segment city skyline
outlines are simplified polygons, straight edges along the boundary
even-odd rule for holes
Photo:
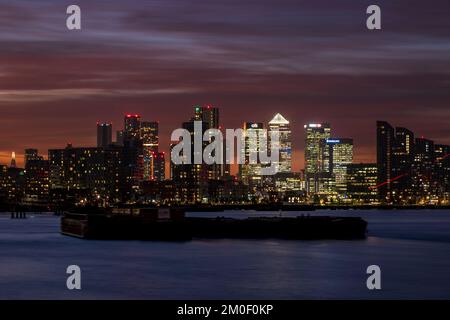
[[[291,121],[293,138],[293,166],[296,171],[303,167],[303,143],[302,128],[305,123],[331,122],[336,136],[355,137],[355,161],[375,161],[375,138],[372,124],[381,119],[409,128],[417,134],[450,145],[450,130],[446,122],[450,115],[450,92],[448,85],[450,76],[447,1],[434,1],[432,6],[415,0],[406,7],[400,4],[381,0],[377,3],[383,8],[383,31],[369,33],[365,28],[365,3],[320,0],[313,3],[267,0],[254,3],[228,2],[224,4],[198,0],[188,4],[180,0],[149,2],[140,1],[97,3],[78,1],[83,11],[83,31],[69,33],[65,27],[65,6],[49,1],[1,3],[0,67],[0,163],[9,164],[12,151],[16,151],[18,165],[23,165],[23,148],[35,147],[44,152],[48,149],[63,147],[68,141],[79,146],[95,145],[95,122],[112,122],[114,127],[122,123],[122,115],[127,112],[138,113],[151,121],[160,121],[162,151],[168,151],[170,131],[186,119],[192,105],[208,103],[222,108],[222,127],[238,128],[246,121],[265,122],[278,111]]]
[[[138,114],[124,114],[123,127],[116,131],[116,141],[112,139],[113,129],[110,123],[96,123],[97,146],[75,146],[70,143],[63,148],[49,149],[47,161],[35,147],[26,149],[25,168],[19,168],[13,151],[10,166],[0,165],[0,195],[5,203],[14,203],[63,206],[71,204],[108,207],[117,204],[198,204],[299,203],[354,205],[381,205],[386,204],[405,205],[448,204],[450,180],[450,146],[417,136],[409,128],[395,126],[385,121],[376,121],[377,163],[359,163],[354,161],[354,138],[336,136],[330,123],[310,123],[304,125],[305,141],[305,169],[303,173],[293,171],[291,165],[291,129],[289,120],[279,113],[266,123],[247,122],[236,132],[220,126],[220,109],[210,105],[195,105],[191,118],[174,131],[169,162],[165,162],[165,153],[160,151],[159,122],[149,121]],[[239,142],[229,141],[225,144],[215,141],[225,136],[227,140],[234,135]],[[238,172],[230,170],[237,156]],[[239,148],[241,155],[233,154]],[[210,147],[218,142],[213,151]]]
[[[123,117],[134,113],[128,112],[119,116],[121,120],[116,122],[105,120],[106,121],[98,120],[90,128],[92,131],[87,140],[87,144],[82,144],[83,139],[77,138],[76,136],[64,138],[61,138],[62,144],[51,148],[41,148],[31,142],[20,147],[15,148],[1,152],[0,159],[0,164],[9,165],[11,161],[12,154],[14,151],[17,166],[23,166],[25,162],[25,150],[31,148],[37,148],[46,158],[48,149],[62,148],[68,144],[81,147],[94,147],[98,145],[98,138],[96,128],[100,125],[109,124],[112,128],[113,140],[117,140],[116,132],[123,130]],[[336,128],[341,126],[330,121],[308,121],[300,124],[301,129],[297,132],[292,129],[293,145],[293,154],[292,159],[293,167],[293,171],[305,170],[304,162],[305,142],[306,136],[304,130],[305,124],[316,123],[328,123],[333,127],[333,132],[332,136],[339,137],[347,136],[338,132]],[[373,145],[367,147],[359,145],[358,142],[363,140],[364,138],[360,136],[352,137],[355,141],[354,160],[355,163],[367,163],[376,162],[376,133],[374,126],[379,119],[377,119],[371,124],[372,134],[369,140],[373,140]],[[169,132],[165,135],[160,133],[160,149],[165,153],[170,153],[170,129],[165,125],[159,121],[155,121],[147,116],[140,114],[138,115],[147,121],[158,123],[159,127],[163,128],[162,132]],[[434,138],[420,133],[422,132],[402,123],[397,127],[406,127],[416,133],[417,137],[425,138],[443,144],[450,144],[450,139],[444,139]],[[271,119],[277,114],[282,114],[284,113],[274,111],[270,117],[259,121],[250,121],[257,123],[264,123],[266,128]],[[293,120],[286,116],[292,127],[299,128],[298,121]],[[221,117],[226,116],[226,112],[222,110]],[[232,129],[243,128],[242,122],[241,125]],[[189,117],[188,111],[184,118]],[[192,106],[187,109],[192,112]],[[81,143],[73,143],[78,140]],[[389,123],[394,121],[386,120]],[[172,131],[180,126],[171,129]],[[226,128],[222,124],[221,128]],[[262,117],[254,117],[259,119]],[[301,145],[299,149],[298,143]]]
[[[22,148],[16,148],[9,151],[5,151],[0,157],[0,164],[7,165],[11,164],[12,153],[14,153],[16,165],[23,168],[25,161],[25,149],[36,148],[47,158],[49,149],[64,148],[68,143],[76,147],[94,147],[98,145],[98,138],[96,128],[105,124],[112,126],[112,134],[114,142],[117,138],[115,133],[123,130],[123,117],[134,113],[126,113],[121,116],[121,122],[116,122],[116,127],[112,121],[96,121],[91,129],[92,133],[88,140],[89,144],[77,144],[72,142],[79,140],[75,137],[69,137],[62,141],[66,142],[53,148],[46,149],[41,149],[31,143],[27,144]],[[316,123],[327,123],[331,125],[333,131],[331,137],[342,137],[345,136],[336,131],[334,123],[327,121],[314,121],[302,123],[300,132],[296,132],[292,130],[293,151],[292,162],[292,171],[297,172],[305,169],[305,141],[306,135],[304,131],[305,124]],[[373,135],[374,144],[367,149],[370,150],[366,153],[359,149],[358,141],[362,140],[360,136],[353,137],[355,146],[354,151],[354,163],[373,163],[377,161],[376,146],[376,130],[374,126],[378,120],[371,124]],[[162,152],[170,154],[170,133],[165,136],[160,133],[159,146]],[[450,140],[438,139],[436,140],[417,133],[420,132],[402,124],[397,127],[407,127],[417,134],[417,137],[425,138],[436,142],[440,144],[450,144]],[[268,124],[275,114],[283,114],[280,112],[273,112],[272,116],[261,121],[251,121],[257,123],[263,123],[265,128],[268,129]],[[139,114],[140,118],[151,122],[153,121],[164,128],[164,124],[143,115]],[[297,127],[296,122],[286,117],[293,127]],[[233,165],[232,170],[233,174],[238,174],[238,168]],[[301,149],[294,143],[298,141],[301,145]],[[233,129],[243,128],[243,124]],[[163,141],[169,141],[167,145],[163,144]],[[170,164],[166,163],[166,172]],[[227,113],[222,111],[221,116]],[[192,111],[193,106],[188,109]],[[386,120],[388,123],[392,121]],[[187,113],[186,117],[190,116]]]

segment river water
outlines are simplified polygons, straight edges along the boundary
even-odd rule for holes
[[[133,241],[88,241],[59,235],[59,218],[48,215],[31,215],[27,220],[12,220],[6,215],[0,215],[0,299],[407,299],[450,299],[450,210],[394,211],[354,211],[314,211],[310,215],[361,216],[369,222],[369,234],[366,240],[346,241],[323,240],[319,241],[262,240],[197,240],[179,243]],[[66,287],[66,268],[70,265],[77,265],[81,267],[82,291],[69,291]],[[381,269],[382,291],[369,291],[366,286],[366,270],[369,265],[378,265]],[[233,217],[278,215],[278,213],[244,212],[235,211],[218,214]],[[196,215],[217,216],[217,212]],[[303,213],[287,213],[284,215],[297,215]]]

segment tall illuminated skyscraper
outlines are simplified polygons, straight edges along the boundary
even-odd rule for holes
[[[141,129],[141,137],[144,146],[148,147],[150,151],[154,152],[158,152],[159,144],[159,123],[157,122],[152,122],[144,121],[146,122],[141,122],[140,131]]]
[[[308,194],[317,194],[323,192],[327,187],[330,172],[329,167],[329,152],[326,146],[326,140],[330,138],[331,134],[331,129],[330,125],[326,123],[318,124],[311,123],[304,126],[306,132],[305,149],[305,173],[306,185]]]
[[[245,122],[243,126],[244,145],[242,146],[243,150],[241,151],[245,157],[245,163],[239,165],[239,173],[244,183],[257,182],[261,179],[261,171],[262,167],[260,163],[256,157],[256,163],[251,163],[251,155],[254,154],[257,158],[257,154],[261,149],[261,138],[264,133],[264,125],[261,123],[249,122]]]
[[[219,108],[211,106],[213,105],[200,106],[196,105],[198,106],[194,106],[194,115],[193,120],[198,121],[202,121],[206,126],[205,130],[210,129],[220,129],[219,116]],[[224,164],[216,164],[208,165],[208,175],[209,179],[216,180],[223,176],[226,171],[229,171],[228,167],[230,166],[225,163],[225,157],[223,161]],[[223,152],[223,158],[225,155]]]
[[[346,195],[347,191],[347,168],[353,161],[353,139],[343,138],[331,138],[326,140],[327,145],[329,150],[329,170],[332,176],[334,186],[333,190],[338,196],[342,197]]]
[[[97,123],[97,147],[101,148],[105,148],[111,145],[112,143],[112,124],[110,123]]]
[[[275,165],[277,165],[277,172],[288,173],[292,171],[292,145],[291,130],[289,121],[284,118],[279,112],[274,117],[269,123],[269,140],[270,138],[270,131],[279,131],[279,141],[276,143],[279,149],[279,162]],[[271,146],[275,143],[270,140],[270,144]]]
[[[155,166],[155,163],[160,160],[158,152],[159,144],[159,126],[158,122],[141,122],[141,136],[143,147],[144,171],[144,180],[155,180],[155,168],[160,166]]]

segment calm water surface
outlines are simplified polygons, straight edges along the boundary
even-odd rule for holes
[[[59,219],[52,216],[33,216],[26,220],[11,220],[7,215],[0,215],[0,299],[363,299],[399,299],[403,298],[422,299],[450,299],[450,211],[316,211],[311,215],[363,216],[369,223],[369,235],[366,240],[350,241],[221,240],[198,240],[182,243],[127,241],[88,241],[59,235]],[[382,291],[374,292],[366,289],[366,267],[374,263],[382,268]],[[66,290],[66,267],[74,263],[82,268],[82,291]],[[235,217],[270,215],[278,213],[244,212],[227,212],[218,214]],[[207,216],[217,216],[211,213]]]

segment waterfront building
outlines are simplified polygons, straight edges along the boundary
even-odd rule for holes
[[[395,143],[395,131],[393,127],[387,122],[383,121],[377,121],[377,157],[378,179],[378,184],[382,185],[378,189],[379,198],[382,203],[392,203],[391,192],[391,180],[393,177],[392,173],[393,157],[393,150]]]
[[[441,204],[450,204],[450,145],[435,144],[435,164],[434,179],[436,191],[439,200]]]
[[[435,147],[433,141],[423,138],[415,138],[414,154],[414,158],[412,166],[412,186],[416,203],[423,204],[429,204],[437,200],[436,191],[433,180],[434,176],[435,160]]]
[[[42,202],[47,203],[49,196],[49,161],[43,159],[43,157],[39,155],[37,149],[25,149],[25,172],[24,170],[25,177],[25,195],[28,201],[35,202]]]
[[[349,198],[353,204],[376,204],[379,202],[378,199],[377,182],[378,184],[378,169],[377,164],[373,163],[361,163],[357,164],[347,164],[347,194]]]
[[[89,148],[75,148],[70,145],[63,149],[53,149],[49,150],[49,181],[50,189],[64,191],[67,197],[73,197],[76,202],[82,204],[92,204],[107,203],[112,204],[121,200],[121,188],[126,187],[121,179],[122,157],[122,153],[120,148],[113,148],[109,149],[88,147]]]
[[[392,151],[392,179],[395,179],[391,182],[392,198],[392,202],[399,204],[407,204],[412,202],[412,165],[414,158],[414,145],[415,141],[413,132],[408,129],[400,127],[395,128],[395,138]]]
[[[2,203],[17,204],[22,200],[24,196],[25,182],[24,169],[15,167],[8,167],[4,165],[0,165],[0,199]]]

